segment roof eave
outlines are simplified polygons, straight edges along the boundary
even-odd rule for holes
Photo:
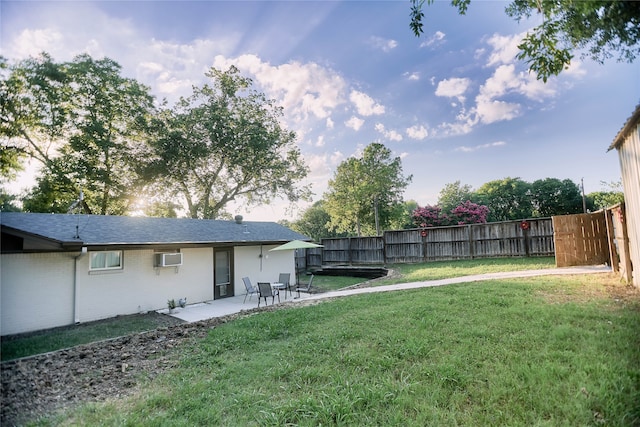
[[[640,104],[638,104],[634,112],[628,119],[625,124],[622,128],[618,133],[609,147],[607,152],[614,149],[619,149],[622,144],[625,140],[626,136],[630,133],[640,120]]]

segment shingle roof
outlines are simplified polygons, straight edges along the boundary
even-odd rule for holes
[[[240,224],[230,220],[212,220],[113,216],[2,212],[0,216],[0,223],[4,232],[13,229],[33,236],[68,244],[99,245],[123,245],[228,243],[232,244],[253,243],[282,243],[292,240],[311,240],[306,236],[273,222],[252,222],[244,221]]]

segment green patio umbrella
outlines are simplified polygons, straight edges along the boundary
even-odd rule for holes
[[[299,249],[316,248],[324,246],[322,245],[316,244],[312,242],[308,242],[299,240],[294,240],[274,248],[269,251],[276,251],[293,250],[294,256],[298,255],[295,252]],[[299,284],[297,261],[296,264],[295,272],[296,280],[296,286],[300,285]]]

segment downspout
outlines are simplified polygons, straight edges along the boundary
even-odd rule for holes
[[[79,306],[80,302],[79,297],[79,290],[77,280],[78,273],[77,269],[77,265],[78,259],[87,253],[87,248],[82,246],[81,254],[74,256],[74,264],[73,287],[73,298],[74,296],[73,305],[73,311],[74,323],[76,324],[80,323],[80,314]]]

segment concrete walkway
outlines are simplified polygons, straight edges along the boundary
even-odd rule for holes
[[[529,270],[484,274],[429,281],[405,283],[390,285],[348,289],[315,294],[309,294],[301,293],[301,297],[295,299],[288,295],[286,300],[282,295],[280,304],[288,303],[293,304],[304,301],[334,298],[369,293],[387,292],[448,285],[452,284],[469,283],[500,279],[536,277],[540,276],[606,273],[612,271],[610,267],[602,265],[600,266],[572,267],[537,270]],[[245,310],[250,310],[257,307],[257,300],[255,296],[243,303],[244,295],[238,296],[189,305],[184,308],[178,308],[170,315],[188,322],[194,322],[241,312]],[[157,311],[160,313],[169,314],[167,309]],[[261,307],[265,305],[263,300]]]

